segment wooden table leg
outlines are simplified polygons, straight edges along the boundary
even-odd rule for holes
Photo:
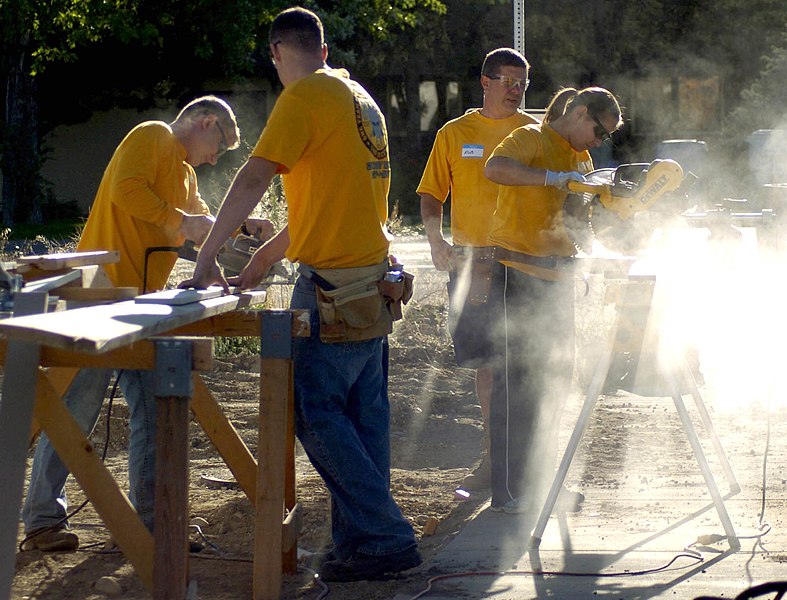
[[[243,491],[254,507],[256,500],[257,463],[253,455],[239,435],[198,373],[193,373],[194,393],[191,403],[192,412],[234,476]]]
[[[262,320],[259,435],[258,446],[258,465],[253,578],[253,600],[277,600],[280,596],[282,577],[282,525],[284,516],[286,445],[288,421],[287,410],[293,393],[292,342],[291,338],[292,320],[291,314],[286,311],[265,311]]]
[[[156,340],[156,359],[155,386],[157,417],[156,478],[155,490],[153,596],[154,600],[179,600],[184,599],[188,583],[188,456],[189,400],[192,395],[192,352],[191,341],[171,339]]]

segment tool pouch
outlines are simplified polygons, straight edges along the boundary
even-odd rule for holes
[[[398,269],[387,271],[383,280],[379,282],[380,292],[391,315],[393,321],[401,320],[403,316],[402,306],[408,303],[412,296],[414,284],[414,276],[408,272]]]
[[[406,304],[412,295],[413,275],[400,270],[387,271],[389,266],[388,261],[369,267],[337,269],[315,269],[312,278],[315,283],[317,304],[320,320],[320,339],[327,343],[360,341],[388,335],[392,330],[392,322],[402,318],[402,304]]]
[[[385,273],[387,262],[369,267],[336,269],[315,269],[312,278],[315,284],[316,298],[320,321],[320,337],[322,341],[328,343],[360,341],[388,335],[392,330],[392,320],[380,291],[379,283]]]
[[[459,258],[457,272],[460,277],[470,277],[466,300],[470,305],[479,306],[485,304],[488,300],[491,284],[491,277],[494,260],[493,247],[462,247],[460,252],[456,252]]]

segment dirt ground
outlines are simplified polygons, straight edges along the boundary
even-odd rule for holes
[[[444,275],[435,273],[422,246],[416,261],[416,294],[391,338],[390,398],[392,413],[392,488],[395,498],[418,534],[420,550],[427,564],[487,502],[489,496],[481,492],[461,501],[454,491],[464,475],[478,463],[483,443],[482,427],[474,390],[473,372],[456,367],[445,323],[447,314]],[[200,427],[193,422],[191,435],[190,508],[192,518],[202,518],[202,536],[193,535],[207,546],[190,560],[190,576],[197,584],[197,597],[216,600],[251,598],[252,585],[253,511],[243,492],[233,489],[211,489],[200,479],[203,475],[225,478],[232,477]],[[45,554],[37,551],[18,553],[12,597],[16,600],[98,600],[112,596],[104,586],[115,587],[114,597],[136,600],[151,598],[122,554],[102,550],[109,534],[89,503],[70,520],[82,543],[79,552]],[[579,478],[569,482],[574,489],[589,491],[595,488],[608,489],[613,496],[622,478],[620,462],[630,446],[625,431],[641,427],[627,409],[639,405],[613,389],[603,390],[619,397],[623,410],[596,415],[588,433],[593,441],[582,449],[578,458],[584,465]],[[259,383],[258,355],[250,351],[220,354],[205,381],[252,452],[256,454]],[[581,403],[580,390],[586,390],[601,346],[616,312],[603,302],[605,286],[591,276],[585,296],[584,284],[577,285],[577,384],[564,418],[574,421]],[[306,570],[284,577],[283,599],[351,599],[388,600],[403,589],[423,589],[432,573],[426,567],[392,581],[322,585]],[[317,550],[330,541],[328,493],[299,447],[297,451],[297,498],[303,508],[304,525],[299,538],[299,549],[308,553]],[[127,408],[120,397],[112,405],[106,463],[121,487],[126,489]],[[763,352],[753,335],[774,326],[773,316],[784,312],[768,304],[761,311],[765,325],[739,328],[737,345],[760,352],[733,352],[737,369],[752,368],[760,374]],[[687,457],[690,450],[681,429],[671,426],[661,432],[668,439],[655,452]],[[728,377],[735,369],[716,369],[717,389],[725,389],[732,414],[737,414],[740,391]],[[697,302],[702,311],[691,311],[690,329],[697,328],[697,313],[710,325],[718,323],[712,304]],[[784,295],[758,292],[759,287],[739,286],[745,306],[751,303],[751,294],[778,300]],[[106,416],[102,416],[92,439],[99,452],[106,446]],[[683,471],[666,462],[656,476],[678,481]],[[67,488],[72,508],[80,505],[85,496],[71,479]],[[284,306],[287,288],[272,289],[269,298],[272,307]],[[432,518],[439,522],[434,535],[424,535],[424,525]],[[735,447],[738,453],[754,453],[749,441]],[[190,273],[188,264],[172,278],[179,282]],[[780,494],[787,480],[782,474],[774,480]],[[723,356],[728,345],[719,345],[716,354]],[[612,366],[625,372],[626,364]],[[759,380],[748,377],[748,386]],[[645,476],[636,479],[646,486]],[[772,356],[781,356],[781,346]]]
[[[421,257],[415,296],[391,338],[390,398],[392,413],[392,488],[395,499],[416,530],[422,555],[426,563],[459,532],[488,499],[487,493],[477,493],[463,500],[454,493],[463,476],[478,463],[483,445],[483,430],[474,390],[473,372],[457,367],[446,328],[445,276],[425,266],[429,258]],[[231,479],[231,475],[199,426],[192,422],[190,486],[190,516],[204,519],[200,534],[192,535],[207,546],[190,561],[190,577],[196,581],[198,597],[216,600],[251,598],[254,512],[243,492],[233,489],[210,489],[201,479],[202,475]],[[38,551],[18,553],[13,599],[99,600],[110,596],[103,585],[115,586],[115,597],[138,600],[150,598],[130,565],[120,553],[102,550],[109,534],[90,504],[70,520],[81,539],[79,552],[45,554]],[[259,381],[258,357],[253,352],[217,357],[214,369],[203,378],[252,452],[256,454]],[[423,589],[432,573],[425,568],[393,581],[332,584],[326,589],[309,570],[303,569],[284,578],[282,599],[323,599],[329,590],[332,600],[391,599],[406,583],[409,589]],[[298,542],[300,551],[314,552],[330,541],[330,511],[327,491],[299,447],[297,452],[297,498],[303,508],[304,523]],[[589,297],[578,287],[582,302],[577,311],[578,355],[577,390],[586,388],[597,347],[614,313],[600,301],[605,289],[591,280]],[[109,446],[106,462],[121,487],[126,487],[127,408],[121,398],[113,403],[109,426]],[[571,482],[576,489],[606,481],[621,446],[613,429],[599,434],[601,439],[615,442],[591,450],[580,480]],[[105,446],[106,416],[102,416],[92,438],[99,452]],[[71,479],[67,488],[72,508],[79,505],[85,496]],[[288,290],[280,288],[269,295],[272,306],[282,306]],[[439,522],[433,535],[424,535],[424,526],[430,518]],[[570,401],[568,418],[575,417],[579,402]],[[596,455],[607,448],[609,455]]]
[[[460,501],[454,492],[462,477],[478,462],[483,442],[480,410],[475,400],[473,372],[456,367],[445,325],[446,313],[444,280],[432,273],[420,288],[391,339],[390,399],[392,411],[392,493],[416,531],[425,562],[450,540],[489,497],[481,493]],[[190,454],[190,509],[192,518],[201,517],[203,538],[195,531],[192,539],[201,539],[207,549],[191,556],[190,575],[197,583],[198,597],[220,600],[251,597],[254,511],[241,490],[208,488],[201,479],[202,474],[225,479],[232,477],[199,425],[193,421]],[[13,599],[78,599],[95,600],[109,596],[95,587],[102,578],[111,578],[122,597],[130,600],[150,598],[130,565],[119,552],[104,552],[103,545],[110,535],[89,503],[70,520],[82,543],[78,553],[42,553],[38,551],[18,553]],[[247,352],[215,359],[215,368],[203,378],[252,452],[256,454],[259,387],[259,367],[257,355]],[[299,539],[300,551],[314,552],[330,541],[328,493],[300,447],[296,448],[297,498],[303,508],[304,523]],[[105,461],[122,488],[126,489],[127,408],[119,391],[112,405],[109,430],[109,445]],[[330,598],[391,598],[403,580],[330,585]],[[283,598],[317,598],[326,592],[306,569],[284,578]],[[102,415],[92,438],[98,452],[103,450],[106,438],[106,415]],[[85,498],[78,485],[70,478],[67,488],[71,509],[78,506]],[[423,528],[429,518],[440,522],[433,536],[423,536]],[[287,290],[271,292],[271,303],[280,303]],[[410,576],[427,580],[426,573]]]

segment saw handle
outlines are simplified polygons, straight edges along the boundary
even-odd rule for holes
[[[609,185],[605,184],[598,184],[586,182],[574,181],[573,180],[568,182],[567,186],[569,191],[573,193],[581,193],[600,194],[609,190]]]

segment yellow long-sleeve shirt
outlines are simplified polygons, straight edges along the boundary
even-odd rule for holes
[[[146,251],[151,248],[167,246],[180,246],[186,240],[179,230],[184,214],[209,214],[209,209],[199,196],[195,171],[185,160],[187,153],[166,122],[150,121],[139,125],[130,131],[117,148],[105,171],[77,248],[78,251],[115,250],[120,252],[120,262],[104,266],[114,286],[132,286],[149,291],[164,288],[177,257],[175,252],[151,252],[147,260],[147,282],[144,281],[145,273]]]

